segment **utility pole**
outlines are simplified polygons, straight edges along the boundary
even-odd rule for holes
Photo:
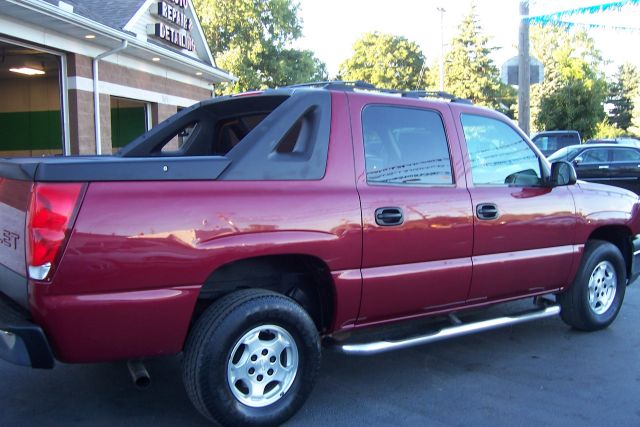
[[[440,60],[439,75],[440,91],[444,91],[444,13],[447,11],[441,7],[437,7],[437,9],[440,13],[441,45]]]
[[[530,131],[530,66],[529,43],[529,23],[526,19],[529,15],[529,0],[520,0],[519,48],[518,75],[518,117],[519,125],[523,132],[529,135]]]

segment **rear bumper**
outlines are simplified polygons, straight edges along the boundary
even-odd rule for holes
[[[43,369],[51,369],[54,365],[54,357],[46,337],[42,329],[30,321],[27,313],[8,299],[4,295],[0,294],[0,359],[19,365]]]
[[[631,243],[632,253],[632,258],[631,269],[628,284],[633,283],[640,275],[640,235],[635,235],[632,239]]]

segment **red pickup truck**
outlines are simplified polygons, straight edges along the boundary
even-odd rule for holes
[[[640,224],[638,196],[623,189],[576,181],[574,168],[566,162],[548,163],[531,142],[503,115],[458,100],[432,101],[422,92],[377,93],[369,87],[338,82],[272,90],[211,99],[185,109],[131,143],[114,156],[2,159],[0,168],[0,357],[15,364],[51,369],[55,360],[70,363],[128,360],[137,379],[146,379],[141,359],[183,352],[184,380],[188,395],[202,415],[223,424],[279,424],[294,414],[311,391],[320,365],[321,341],[348,354],[373,354],[558,314],[568,324],[583,331],[606,328],[618,315],[627,285],[637,276]],[[449,321],[415,336],[384,335],[364,340],[358,331],[425,316]],[[485,306],[530,297],[537,303],[528,311],[498,318],[481,318]]]

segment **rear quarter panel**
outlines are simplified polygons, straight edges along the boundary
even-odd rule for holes
[[[32,282],[32,303],[39,321],[51,337],[58,357],[66,361],[95,361],[174,353],[181,350],[200,288],[210,274],[219,267],[236,260],[258,256],[282,254],[304,254],[317,257],[324,261],[335,277],[336,325],[354,323],[359,306],[361,280],[359,272],[362,240],[360,207],[355,185],[352,148],[345,102],[341,96],[333,98],[330,145],[325,178],[315,181],[96,182],[90,184],[60,265],[50,285]]]

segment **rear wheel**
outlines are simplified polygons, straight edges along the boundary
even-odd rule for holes
[[[606,327],[614,321],[621,307],[624,297],[626,286],[626,272],[624,260],[618,248],[609,242],[597,240],[587,242],[580,269],[571,287],[563,293],[558,295],[558,300],[561,306],[561,317],[567,324],[581,330],[590,331],[601,329]]]
[[[196,407],[205,417],[225,425],[278,425],[290,418],[303,404],[315,383],[320,361],[320,339],[312,319],[295,301],[276,293],[260,290],[242,290],[223,297],[207,309],[195,324],[185,346],[183,376],[188,395]]]

